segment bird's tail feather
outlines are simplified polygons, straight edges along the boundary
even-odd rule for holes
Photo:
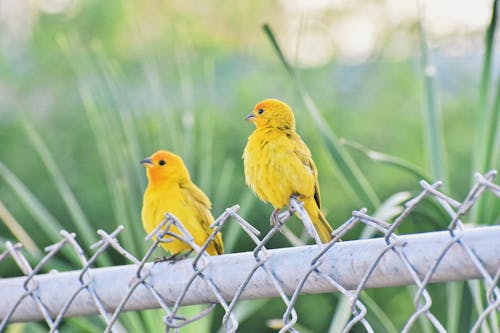
[[[329,224],[321,211],[318,207],[316,203],[313,199],[309,199],[304,202],[304,207],[312,222],[321,241],[321,242],[325,243],[329,242],[332,238],[331,234],[333,231],[332,227]]]

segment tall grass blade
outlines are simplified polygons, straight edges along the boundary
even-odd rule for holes
[[[142,312],[127,312],[120,315],[118,324],[120,325],[115,324],[115,329],[117,326],[122,329],[116,331],[122,333],[131,332],[149,332],[147,328],[148,325],[146,323],[143,316],[141,316]]]
[[[412,196],[410,192],[402,191],[403,192],[398,192],[390,196],[381,203],[378,208],[374,213],[373,216],[378,219],[385,221],[390,221],[403,212],[404,208],[404,203],[409,200]],[[373,228],[364,228],[366,229],[373,230]],[[367,238],[366,236],[361,238]]]
[[[228,208],[225,206],[231,206],[237,203],[229,200],[230,193],[232,189],[232,185],[236,164],[234,160],[230,158],[226,158],[222,164],[217,165],[217,169],[220,170],[220,174],[221,176],[215,190],[212,195],[213,208],[212,209],[214,216],[222,213],[223,209]]]
[[[464,288],[464,282],[451,282],[446,284],[447,306],[447,329],[448,333],[458,333],[460,325],[460,313],[463,296]]]
[[[97,241],[97,236],[91,224],[85,215],[74,194],[69,186],[56,162],[42,138],[28,120],[24,120],[24,124],[25,130],[35,150],[43,162],[49,173],[59,193],[62,200],[65,204],[71,217],[72,217],[77,234],[82,240],[85,245],[89,247]],[[102,266],[108,266],[112,263],[109,257],[105,252],[102,255],[98,257],[97,262]]]
[[[266,326],[272,329],[273,330],[278,331],[284,327],[285,326],[283,321],[284,320],[275,318],[276,319],[270,319],[266,321]],[[295,323],[293,327],[295,332],[308,333],[314,333],[317,331],[314,331],[304,326],[299,323]]]
[[[374,316],[380,326],[384,328],[383,332],[390,333],[397,333],[398,331],[394,325],[391,319],[379,306],[372,298],[365,293],[363,293],[361,297],[362,302],[368,309],[369,314]],[[346,297],[342,297],[340,300],[332,319],[328,332],[333,333],[342,332],[344,327],[348,322],[351,316],[351,300]]]
[[[491,78],[492,74],[492,67],[493,59],[492,55],[494,51],[495,41],[495,36],[498,12],[498,0],[494,0],[492,7],[492,14],[485,36],[485,49],[481,74],[479,97],[479,107],[477,119],[475,138],[476,136],[473,159],[474,159],[473,171],[480,172],[487,172],[489,164],[487,160],[489,156],[487,152],[489,146],[484,144],[488,141],[488,135],[489,131],[484,129],[488,127],[490,117],[492,117],[489,106],[489,101],[492,88],[492,82]],[[498,91],[497,93],[497,100],[498,98]]]
[[[498,311],[492,311],[488,317],[490,324],[491,328],[492,326],[492,331],[495,333],[499,333],[500,331],[500,322],[498,316]]]
[[[65,319],[66,324],[70,327],[71,327],[71,329],[80,333],[84,333],[88,332],[89,333],[98,332],[103,330],[103,325],[98,325],[100,324],[96,321],[92,321],[91,319],[92,317],[88,318],[84,317],[80,317],[76,318],[69,318]],[[105,322],[101,317],[100,320],[104,324],[106,323]],[[118,324],[117,327],[122,326]],[[121,330],[116,330],[119,331]]]
[[[500,77],[497,85],[497,89],[493,106],[487,114],[487,121],[486,126],[484,129],[484,140],[481,144],[481,150],[485,153],[480,158],[481,167],[484,171],[497,168],[500,146]],[[495,223],[500,217],[499,215],[500,209],[495,203],[491,194],[481,199],[476,206],[475,218],[475,222],[479,224]]]
[[[4,222],[7,227],[28,252],[34,256],[39,256],[42,252],[29,235],[27,231],[19,224],[6,207],[0,199],[0,220]]]
[[[212,312],[203,318],[192,323],[182,328],[182,332],[187,333],[210,333],[210,330],[214,312]],[[179,315],[185,318],[190,318],[195,316],[199,314],[206,309],[207,305],[194,305],[190,306],[185,306],[180,308]]]
[[[93,96],[88,87],[81,83],[80,90],[80,95],[92,130],[96,139],[97,150],[102,164],[102,168],[111,201],[111,208],[115,217],[116,225],[125,224],[125,232],[120,233],[120,238],[129,246],[129,250],[134,254],[143,252],[138,250],[146,247],[146,245],[142,238],[140,242],[134,239],[134,235],[139,239],[139,234],[133,231],[137,229],[130,221],[127,211],[128,211],[125,191],[127,190],[124,180],[119,178],[124,177],[124,172],[121,165],[115,163],[115,152],[113,146],[113,141],[106,118],[100,114]]]
[[[295,71],[286,59],[272,30],[268,24],[263,24],[263,30],[271,42],[276,53],[280,59],[282,64],[291,76],[299,92],[303,102],[311,115],[320,133],[324,143],[341,176],[340,178],[344,185],[355,194],[362,203],[370,209],[374,210],[380,201],[370,184],[350,155],[340,143],[338,138],[331,128],[328,126],[326,121],[320,113],[313,100],[297,76]]]
[[[163,310],[162,309],[159,309],[155,310],[148,310],[140,312],[142,315],[143,320],[146,332],[160,332],[165,330],[165,324],[164,324],[162,319],[165,314]],[[138,313],[135,313],[137,321],[138,319],[139,321]]]
[[[152,125],[156,126],[154,131],[150,130],[147,134],[150,135],[148,142],[155,142],[151,147],[163,147],[178,151],[182,144],[182,133],[181,128],[178,124],[177,114],[173,113],[167,101],[168,96],[165,90],[165,85],[161,76],[159,67],[157,63],[147,59],[143,59],[143,69],[144,75],[150,89],[150,93],[149,96],[156,111],[154,114],[155,120]],[[141,116],[144,116],[143,110],[139,110]],[[150,154],[154,151],[148,151],[147,154]]]
[[[335,311],[332,316],[332,320],[330,324],[328,332],[333,333],[342,332],[344,327],[348,322],[351,315],[351,301],[348,297],[342,296],[339,301]]]
[[[425,333],[431,333],[435,332],[433,329],[433,327],[430,322],[428,318],[424,316],[419,316],[418,319],[418,323],[419,323],[421,328],[420,332]]]
[[[257,312],[261,310],[265,305],[271,301],[269,297],[268,299],[261,299],[249,300],[239,301],[236,306],[233,312],[238,321],[240,325],[253,316]],[[222,333],[226,332],[226,330],[223,325],[215,333]]]
[[[468,286],[471,294],[474,306],[477,314],[483,313],[484,309],[483,301],[482,297],[483,293],[480,283],[478,280],[468,280],[467,283]],[[481,327],[481,331],[485,333],[491,333],[491,331],[487,321],[484,321],[482,326]]]
[[[113,117],[118,120],[119,129],[125,139],[122,143],[123,150],[125,151],[131,161],[139,161],[145,156],[141,156],[137,131],[134,125],[135,121],[133,117],[133,113],[129,110],[128,102],[126,98],[127,94],[125,93],[121,93],[119,85],[114,78],[121,73],[118,68],[109,62],[102,53],[102,49],[99,47],[94,47],[94,53],[97,60],[96,62],[100,71],[99,77],[103,82],[107,88],[107,90],[113,99],[115,106],[109,110]],[[136,180],[136,184],[140,185],[143,179],[143,175],[140,168],[133,168]],[[126,81],[123,77],[121,81]]]
[[[447,175],[445,163],[445,159],[444,138],[441,123],[441,118],[436,95],[436,84],[435,80],[436,74],[436,69],[432,64],[430,58],[428,45],[423,23],[422,14],[418,22],[418,27],[421,50],[421,65],[423,74],[426,106],[425,111],[424,123],[425,139],[428,155],[428,160],[430,167],[431,175],[434,180],[440,180],[447,184]]]
[[[18,197],[25,207],[30,213],[39,228],[47,237],[50,241],[55,243],[61,240],[61,238],[58,232],[64,228],[62,226],[57,220],[43,205],[33,194],[20,179],[17,178],[4,164],[0,162],[0,175]],[[79,265],[80,261],[77,255],[68,247],[63,247],[60,252],[64,255],[66,259],[75,265]]]
[[[6,330],[6,333],[22,333],[26,332],[31,333],[45,333],[47,332],[47,328],[42,325],[41,323],[11,323],[13,324],[9,324]]]
[[[393,156],[377,151],[372,150],[361,144],[357,142],[341,138],[340,141],[345,147],[351,148],[362,153],[367,157],[374,161],[390,165],[407,172],[413,175],[417,178],[421,180],[431,181],[430,177],[418,166],[401,158]]]
[[[294,69],[289,63],[281,49],[281,48],[270,25],[266,23],[264,23],[262,27],[266,35],[269,39],[274,49],[282,64],[288,73],[295,79],[296,73]]]
[[[490,108],[489,102],[492,89],[492,77],[493,57],[495,45],[495,37],[498,13],[498,1],[495,0],[492,5],[492,13],[485,37],[485,51],[481,76],[479,111],[477,118],[476,131],[475,135],[476,139],[473,149],[473,163],[474,171],[485,172],[497,167],[500,144],[500,77],[497,81],[497,85],[493,103]],[[495,223],[495,220],[500,220],[500,208],[494,206],[491,201],[491,197],[487,196],[479,201],[473,211],[474,219],[477,223],[484,224],[488,222]]]
[[[385,313],[373,299],[367,295],[363,295],[362,301],[367,307],[370,314],[374,316],[378,321],[378,322],[383,328],[383,332],[390,333],[395,333],[399,332],[393,323],[391,318]]]
[[[221,170],[221,165],[224,161],[214,161],[214,145],[215,123],[217,117],[214,113],[212,107],[208,110],[197,114],[196,122],[198,127],[196,133],[199,133],[199,139],[193,138],[193,141],[199,141],[200,147],[200,151],[198,151],[197,158],[193,161],[197,169],[197,173],[199,182],[198,185],[207,193],[212,193],[212,186],[214,170]],[[220,180],[226,178],[230,178],[230,174],[220,173]],[[194,136],[194,131],[190,133]]]
[[[194,94],[194,86],[192,77],[189,72],[190,65],[189,60],[191,54],[185,48],[178,48],[176,54],[176,62],[179,74],[183,111],[182,109],[183,142],[183,151],[182,155],[185,162],[188,166],[192,166],[194,159],[194,152],[193,148],[194,142],[194,122],[195,118],[194,111],[194,102],[197,98]]]

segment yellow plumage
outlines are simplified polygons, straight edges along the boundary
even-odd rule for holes
[[[175,215],[192,235],[196,244],[202,246],[213,231],[210,226],[214,219],[210,211],[211,203],[207,196],[191,181],[189,173],[181,158],[173,153],[165,151],[159,151],[142,161],[147,171],[148,185],[143,195],[142,221],[145,230],[148,234],[164,220],[166,212]],[[160,245],[174,256],[182,252],[192,250],[188,244],[177,239]],[[223,254],[223,246],[221,234],[219,232],[206,250],[211,255]],[[182,235],[176,227],[170,227],[172,232]]]
[[[256,125],[256,129],[249,137],[243,155],[246,182],[262,201],[271,203],[278,210],[289,205],[290,198],[294,195],[304,203],[304,207],[308,214],[322,242],[327,242],[332,239],[331,235],[332,229],[325,218],[320,209],[320,192],[317,169],[312,159],[311,152],[296,132],[294,115],[290,107],[284,102],[274,99],[267,99],[257,104],[254,109],[246,118]]]

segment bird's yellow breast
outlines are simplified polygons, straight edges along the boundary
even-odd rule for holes
[[[312,197],[314,194],[314,176],[300,160],[295,153],[296,144],[294,136],[279,130],[271,128],[267,129],[256,129],[249,138],[243,154],[246,182],[261,200],[271,203],[276,208],[282,208],[288,205],[291,195],[297,195],[300,197]]]
[[[165,219],[165,213],[169,213],[174,215],[181,221],[184,226],[191,234],[198,245],[202,245],[206,238],[206,233],[200,225],[200,221],[196,219],[197,214],[194,210],[184,199],[178,185],[174,184],[164,184],[164,186],[148,186],[144,194],[142,213],[142,220],[145,231],[149,234]],[[175,240],[167,243],[161,243],[162,247],[173,254],[189,250],[191,249],[189,245],[179,240]],[[182,236],[182,233],[175,227],[171,227],[169,230]]]

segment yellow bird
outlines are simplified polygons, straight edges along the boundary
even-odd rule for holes
[[[141,162],[146,168],[148,184],[143,196],[142,219],[144,229],[148,234],[163,221],[167,212],[176,216],[190,233],[198,246],[202,246],[206,241],[213,231],[210,226],[214,219],[210,211],[211,203],[207,196],[191,181],[189,172],[181,158],[170,152],[161,150],[154,153],[151,157],[143,159]],[[172,242],[160,243],[163,248],[170,252],[172,258],[183,252],[193,250],[189,245],[175,238]],[[223,244],[220,231],[207,248],[208,255],[218,255],[223,253]],[[170,231],[182,235],[176,227],[171,227]]]
[[[332,239],[331,234],[333,230],[320,210],[320,189],[318,181],[318,173],[309,149],[296,132],[294,115],[291,108],[285,103],[276,99],[267,99],[258,103],[253,110],[245,119],[255,124],[256,129],[249,137],[243,155],[246,182],[262,201],[271,203],[275,209],[271,217],[271,225],[276,225],[279,221],[278,215],[280,210],[289,205],[290,198],[294,196],[304,203],[304,207],[312,222],[322,242],[326,243]]]

